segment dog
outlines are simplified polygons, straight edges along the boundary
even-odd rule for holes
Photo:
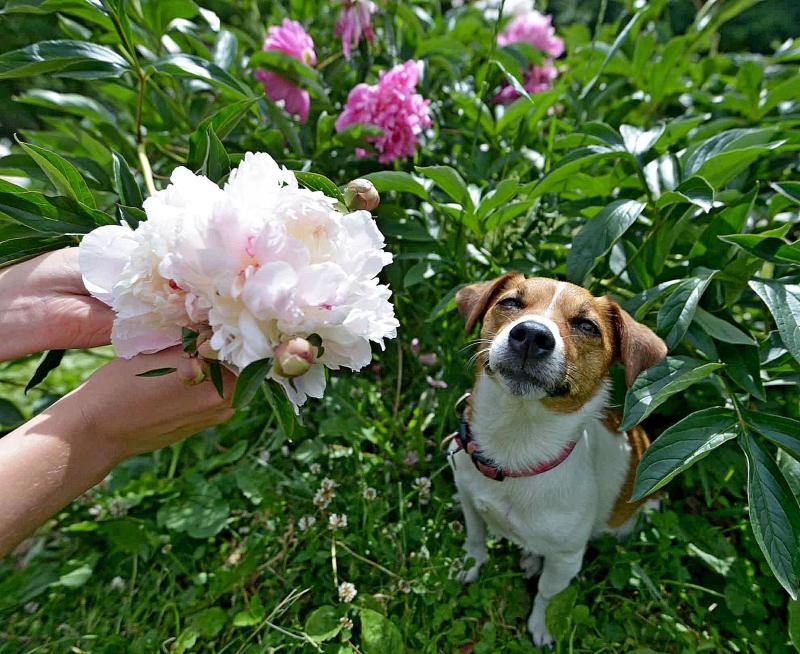
[[[465,286],[456,294],[456,304],[465,321],[465,331],[470,334],[477,323],[482,321],[474,385],[449,454],[466,526],[465,558],[457,578],[465,584],[474,581],[487,558],[486,541],[487,528],[522,548],[520,564],[527,579],[541,572],[527,627],[535,646],[553,645],[545,623],[545,609],[550,599],[568,586],[580,569],[588,540],[608,533],[622,539],[633,531],[642,502],[628,503],[637,465],[649,443],[646,433],[638,427],[620,435],[618,415],[608,409],[610,386],[607,373],[612,363],[621,362],[628,387],[641,372],[666,357],[665,342],[607,297],[597,297],[571,283],[510,272],[490,281]]]

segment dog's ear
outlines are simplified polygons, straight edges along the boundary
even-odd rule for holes
[[[606,298],[609,309],[609,316],[613,329],[615,341],[615,359],[623,364],[626,384],[630,387],[638,375],[643,371],[664,359],[667,353],[667,348],[663,340],[659,337],[648,327],[638,322],[627,312],[611,299]]]
[[[458,309],[465,320],[465,332],[470,333],[477,322],[483,318],[493,298],[504,289],[508,282],[516,278],[523,277],[519,272],[509,272],[493,280],[472,284],[464,287],[458,291],[455,298]]]

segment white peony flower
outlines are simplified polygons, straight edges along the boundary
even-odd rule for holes
[[[306,339],[316,334],[322,341],[318,354],[306,372],[290,379],[274,367],[269,376],[282,385],[293,404],[302,405],[308,397],[322,397],[326,383],[324,368],[361,370],[371,359],[371,341],[380,344],[396,335],[397,324],[388,287],[378,282],[377,275],[393,258],[383,250],[384,239],[368,211],[341,214],[334,199],[299,186],[293,172],[279,166],[268,154],[248,152],[223,189],[181,167],[173,172],[170,185],[143,203],[148,219],[134,230],[124,226],[106,226],[89,233],[81,245],[81,265],[87,290],[118,313],[111,338],[120,356],[130,357],[142,352],[153,352],[180,342],[181,329],[207,323],[213,332],[208,344],[221,361],[237,371],[258,360],[272,357],[280,344],[294,338]]]

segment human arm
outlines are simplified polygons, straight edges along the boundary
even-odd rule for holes
[[[178,367],[182,354],[179,347],[150,355],[140,355],[130,360],[116,359],[98,370],[79,387],[14,431],[0,439],[0,557],[10,552],[20,541],[64,506],[103,479],[115,465],[129,456],[163,447],[200,430],[227,420],[232,414],[229,398],[221,399],[210,382],[186,387],[175,373],[159,377],[136,377],[140,373],[157,368]],[[234,384],[233,375],[224,371],[224,388],[230,393]]]

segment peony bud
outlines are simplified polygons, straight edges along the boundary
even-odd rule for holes
[[[349,210],[364,210],[371,211],[378,207],[380,203],[380,196],[373,183],[368,180],[359,178],[351,181],[346,185],[343,193],[346,205]]]
[[[278,374],[285,377],[296,377],[301,375],[308,371],[314,359],[314,350],[312,345],[304,338],[296,337],[279,345],[275,350],[275,369]]]
[[[189,386],[195,385],[204,381],[206,375],[205,371],[205,367],[199,358],[194,356],[184,356],[178,364],[177,371],[178,377],[183,384]]]

